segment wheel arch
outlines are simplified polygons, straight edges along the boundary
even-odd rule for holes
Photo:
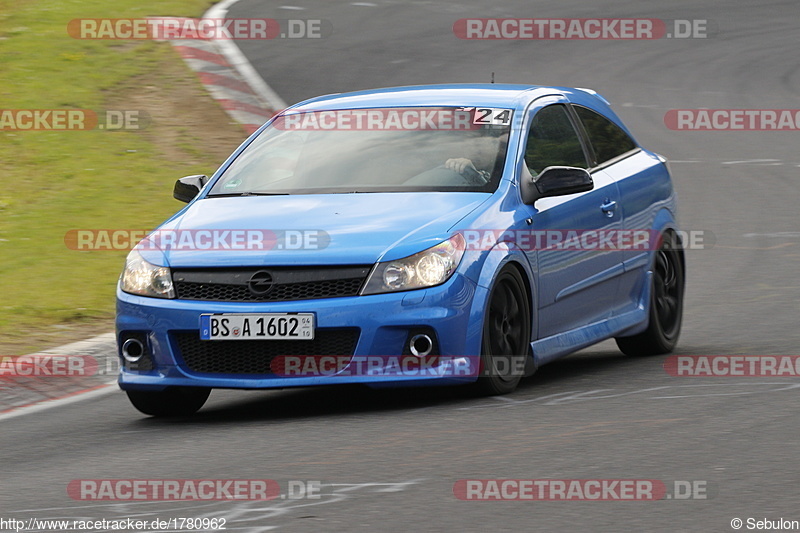
[[[661,235],[667,232],[672,232],[676,234],[681,245],[679,252],[680,259],[685,273],[686,269],[685,256],[681,231],[678,225],[673,212],[666,207],[659,210],[656,215],[652,227],[653,232],[659,235],[657,243],[660,245]],[[649,261],[649,269],[651,270],[657,246],[653,246],[653,250],[651,250]]]
[[[481,290],[481,297],[473,303],[473,312],[478,313],[482,320],[486,314],[489,303],[489,295],[495,279],[502,270],[508,266],[517,270],[521,277],[525,286],[526,292],[525,296],[531,318],[531,342],[538,337],[538,323],[536,311],[537,294],[535,273],[526,254],[512,242],[497,244],[487,252],[487,257],[481,269],[477,283]]]

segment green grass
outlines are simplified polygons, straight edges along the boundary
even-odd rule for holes
[[[13,338],[52,324],[108,319],[113,316],[114,289],[126,251],[72,251],[65,246],[64,237],[68,230],[88,228],[153,228],[181,206],[170,197],[173,180],[188,173],[180,161],[166,160],[148,137],[139,132],[84,131],[0,131],[0,338]],[[0,0],[0,109],[106,109],[126,91],[136,90],[133,78],[158,71],[160,65],[175,54],[169,44],[146,41],[78,40],[67,35],[67,23],[74,18],[120,18],[154,16],[199,16],[212,4],[212,0]],[[194,155],[210,173],[221,161],[195,150]],[[190,76],[188,69],[170,75]],[[179,143],[190,145],[191,136]]]

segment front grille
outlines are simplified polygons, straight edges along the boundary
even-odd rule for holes
[[[180,356],[188,370],[200,373],[248,374],[272,375],[271,363],[275,356],[319,356],[323,355],[350,356],[354,354],[360,333],[359,328],[336,328],[334,329],[316,329],[314,340],[248,340],[226,341],[200,341],[198,330],[172,332],[172,335],[177,344]]]
[[[173,278],[177,299],[214,301],[257,302],[289,301],[353,296],[357,295],[372,266],[327,266],[325,267],[280,267],[237,269],[177,269],[173,271]],[[251,282],[255,275],[261,278],[262,283],[255,285]]]

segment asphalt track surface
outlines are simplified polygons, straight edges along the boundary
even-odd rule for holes
[[[732,531],[731,519],[799,519],[798,454],[798,378],[671,378],[662,367],[664,357],[638,359],[621,356],[613,343],[603,343],[540,369],[513,394],[502,398],[465,398],[455,389],[369,391],[347,388],[251,392],[215,391],[206,407],[192,420],[164,421],[141,417],[120,392],[3,421],[0,444],[3,454],[0,494],[2,515],[20,518],[227,517],[228,529],[242,531]],[[322,19],[334,30],[326,39],[239,43],[243,51],[271,87],[289,104],[319,94],[382,86],[446,82],[498,81],[590,87],[605,95],[642,144],[671,158],[683,228],[714,233],[714,248],[689,251],[684,327],[677,354],[800,354],[800,245],[798,132],[685,132],[666,129],[662,118],[670,108],[794,109],[800,94],[798,6],[795,2],[694,1],[514,2],[344,2],[336,0],[240,1],[227,16]],[[468,17],[642,17],[668,19],[707,19],[714,32],[708,39],[633,41],[463,41],[451,34],[454,20]],[[321,499],[199,503],[74,501],[65,492],[70,479],[274,479],[286,494],[289,480],[320,480],[323,486]],[[471,479],[641,479],[705,481],[708,499],[647,501],[467,502],[453,496],[455,481]]]

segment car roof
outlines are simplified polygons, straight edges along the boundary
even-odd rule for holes
[[[567,96],[572,102],[574,93],[581,93],[590,100],[594,101],[590,107],[596,107],[596,103],[604,100],[592,91],[563,87],[556,87],[516,84],[487,84],[451,84],[393,87],[327,95],[310,99],[289,108],[298,111],[381,107],[446,106],[477,106],[522,109],[531,101],[542,96],[557,94]]]
[[[396,107],[446,107],[451,106],[508,108],[517,111],[524,111],[530,102],[544,96],[553,95],[562,96],[572,103],[584,106],[599,112],[613,121],[632,137],[631,132],[611,108],[609,102],[594,90],[582,88],[518,84],[464,83],[454,84],[424,85],[392,87],[333,94],[312,98],[289,107],[283,112],[319,111],[343,109],[387,108]]]

